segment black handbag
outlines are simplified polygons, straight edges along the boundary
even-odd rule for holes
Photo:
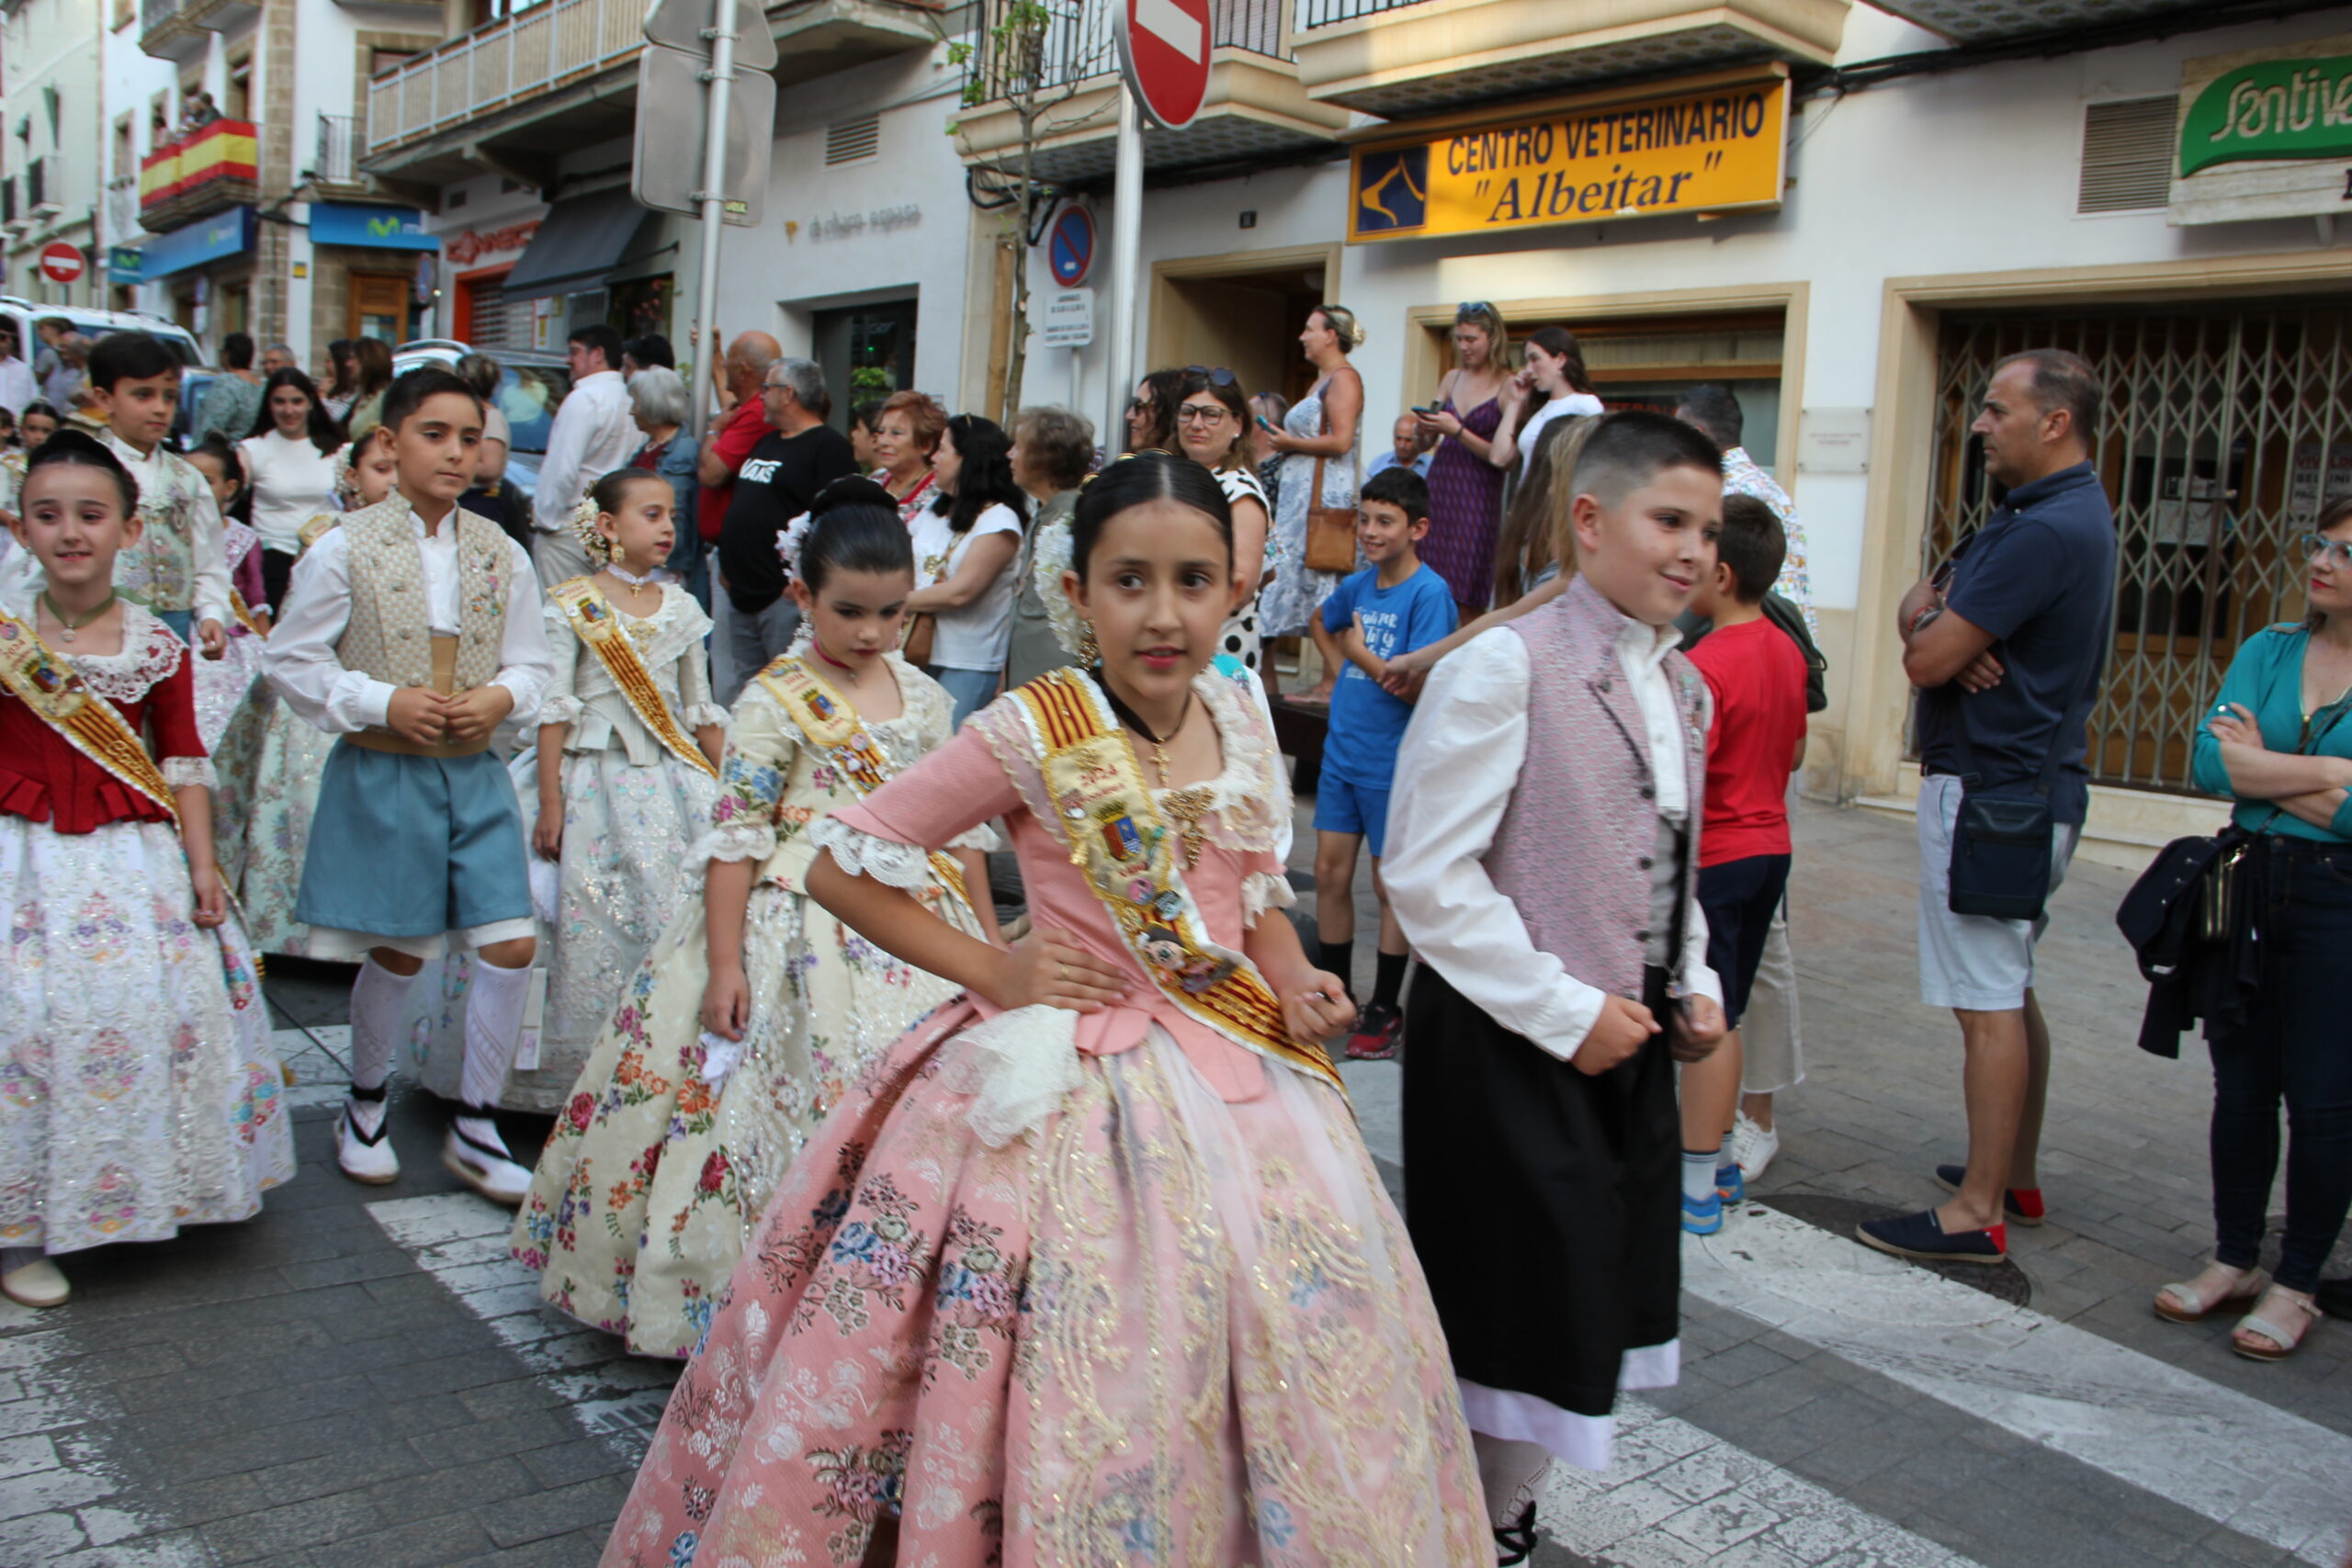
[[[2039,775],[2024,794],[2012,785],[1999,792],[1984,789],[1963,721],[1956,728],[1962,765],[1962,797],[1952,837],[1947,905],[1951,913],[2031,921],[2042,917],[2051,886],[2056,830],[2051,799],[2060,764],[2061,743],[2071,727],[2078,729],[2089,715],[2069,706],[2052,738]]]

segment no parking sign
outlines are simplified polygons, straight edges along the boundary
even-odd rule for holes
[[[1055,280],[1065,288],[1075,288],[1085,281],[1095,252],[1096,231],[1090,211],[1080,204],[1066,204],[1050,227],[1047,242],[1049,265]]]

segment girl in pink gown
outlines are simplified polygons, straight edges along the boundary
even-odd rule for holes
[[[1152,452],[1113,466],[1080,497],[1069,592],[1101,640],[1101,669],[1057,671],[997,700],[916,767],[815,826],[809,894],[882,947],[967,989],[876,1059],[787,1173],[674,1395],[605,1553],[608,1568],[878,1563],[1487,1564],[1496,1553],[1442,1338],[1409,1245],[1318,1045],[1349,1021],[1340,981],[1311,968],[1281,907],[1291,898],[1279,855],[1291,796],[1246,671],[1210,664],[1216,632],[1233,594],[1227,510],[1211,475]],[[930,851],[995,817],[1008,821],[1036,929],[1011,953],[956,931],[915,902]]]

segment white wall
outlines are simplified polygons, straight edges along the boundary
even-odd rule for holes
[[[2128,48],[1898,80],[1838,100],[1814,99],[1795,119],[1792,186],[1782,210],[1699,224],[1687,217],[1541,230],[1495,239],[1409,241],[1347,248],[1334,297],[1356,311],[1371,336],[1354,362],[1365,378],[1371,429],[1431,389],[1402,385],[1408,310],[1464,299],[1632,294],[1743,283],[1807,281],[1812,288],[1800,401],[1810,408],[1862,407],[1875,403],[1882,290],[1888,276],[2150,262],[2207,255],[2317,250],[2316,225],[2301,220],[2172,229],[2161,210],[2082,217],[2075,213],[2084,105],[2177,91],[2184,58],[2324,37],[2352,26],[2349,8],[2276,24],[2203,32]],[[1345,231],[1348,167],[1342,163],[1147,193],[1142,279],[1157,260],[1329,242]],[[1813,592],[1823,607],[1852,607],[1858,600],[1867,479],[1859,476],[1781,476],[1796,491],[1809,536]],[[1859,6],[1849,25],[1844,62],[1935,46],[1933,36]],[[1028,382],[1032,400],[1064,400],[1069,381],[1065,355],[1034,356]],[[1085,412],[1102,418],[1102,389],[1091,378]],[[1098,321],[1109,317],[1108,275],[1099,275]],[[2338,239],[2352,280],[2352,224]],[[1259,213],[1254,230],[1237,226],[1243,209]],[[1149,330],[1138,309],[1138,363]],[[1096,206],[1109,246],[1107,197]],[[1039,257],[1032,287],[1047,287]],[[1104,355],[1099,335],[1089,375]]]
[[[109,199],[104,190],[119,178],[130,181],[126,203],[131,221],[119,231],[102,224],[102,245],[139,244],[148,232],[137,222],[138,198],[137,180],[141,160],[154,150],[156,140],[151,130],[152,100],[158,92],[166,95],[168,112],[176,115],[175,71],[171,62],[146,55],[140,48],[141,23],[135,7],[128,26],[105,33],[102,45],[101,122],[97,131],[103,162],[101,203]],[[113,122],[127,114],[132,124],[132,152],[127,164],[116,164]],[[134,290],[134,303],[140,309],[168,310],[161,286],[146,284]]]
[[[947,65],[942,44],[781,91],[766,210],[758,229],[728,229],[722,243],[718,316],[722,336],[754,328],[775,332],[788,354],[808,353],[814,311],[840,306],[918,296],[915,384],[953,402],[963,367],[967,242],[973,215],[964,191],[962,165],[945,131],[961,84],[960,69]],[[827,127],[838,120],[879,113],[877,155],[829,168],[823,163]],[[690,237],[681,251],[681,320],[695,321],[698,242]],[[854,233],[819,232],[830,219],[865,220]],[[920,216],[886,229],[874,215],[910,209]]]
[[[103,155],[100,121],[99,0],[25,0],[0,28],[0,78],[5,78],[6,169],[18,182],[20,215],[24,209],[24,179],[31,160],[50,159],[44,195],[62,210],[32,226],[10,253],[6,281],[6,291],[62,303],[95,304],[105,298],[95,256],[80,280],[63,288],[38,276],[38,251],[52,238],[63,238],[94,253]],[[59,115],[52,130],[43,87],[55,86]],[[29,141],[15,135],[18,120],[30,121]]]

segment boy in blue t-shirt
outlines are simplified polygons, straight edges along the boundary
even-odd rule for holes
[[[1419,562],[1416,545],[1429,528],[1429,491],[1423,477],[1408,468],[1389,468],[1367,479],[1359,496],[1358,543],[1371,568],[1344,579],[1321,606],[1321,626],[1338,638],[1346,660],[1331,697],[1316,810],[1317,924],[1321,968],[1342,976],[1352,976],[1353,880],[1360,840],[1369,840],[1374,884],[1380,908],[1375,987],[1346,1049],[1350,1059],[1376,1060],[1396,1056],[1404,1024],[1399,1003],[1409,952],[1379,876],[1396,754],[1410,715],[1410,704],[1384,689],[1379,681],[1389,660],[1442,639],[1456,628],[1456,606],[1442,578]]]

